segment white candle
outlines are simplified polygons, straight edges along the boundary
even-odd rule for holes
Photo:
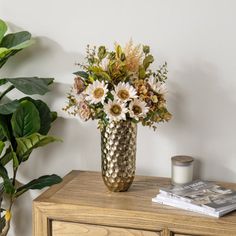
[[[185,184],[191,182],[193,179],[193,158],[188,156],[175,156],[173,157],[172,158],[172,183],[175,184]]]

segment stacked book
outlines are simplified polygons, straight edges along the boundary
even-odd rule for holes
[[[156,197],[151,200],[157,203],[171,206],[183,209],[200,213],[215,217],[219,217],[224,215],[236,209],[236,191],[229,189],[224,188],[212,182],[197,180],[185,185],[179,186],[171,186],[164,188],[160,188],[159,193]]]

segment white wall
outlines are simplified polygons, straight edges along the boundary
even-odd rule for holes
[[[157,132],[139,126],[138,134],[137,173],[147,175],[170,176],[170,159],[173,154],[185,154],[194,156],[197,161],[197,175],[205,179],[236,182],[236,152],[235,148],[236,118],[236,59],[236,39],[235,16],[236,1],[224,0],[148,0],[121,0],[117,1],[105,0],[94,1],[90,0],[72,0],[68,1],[60,0],[42,0],[38,1],[26,0],[17,1],[9,0],[0,0],[0,17],[8,22],[12,30],[29,30],[37,40],[35,45],[18,55],[7,64],[4,75],[12,76],[35,75],[55,77],[55,84],[51,93],[47,95],[46,100],[52,108],[57,110],[60,116],[51,132],[65,139],[63,143],[56,143],[35,152],[29,161],[22,166],[19,177],[21,181],[28,181],[43,174],[57,173],[63,176],[72,169],[79,169],[100,170],[100,145],[99,133],[94,122],[82,123],[76,119],[68,118],[61,110],[65,103],[65,95],[73,81],[72,73],[78,69],[73,65],[84,57],[86,44],[98,45],[102,44],[112,47],[114,41],[124,43],[132,37],[135,42],[149,44],[157,61],[155,65],[167,61],[169,66],[169,95],[168,100],[169,108],[174,116],[170,123],[161,124]],[[31,201],[37,194],[32,192],[27,194],[19,200],[15,208],[14,222],[15,230],[11,235],[24,236],[31,236]]]

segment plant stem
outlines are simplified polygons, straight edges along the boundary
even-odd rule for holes
[[[1,234],[0,235],[1,236],[7,236],[8,233],[10,229],[11,218],[10,217],[9,221],[7,221],[5,226]],[[17,168],[13,170],[13,178],[12,183],[15,188],[16,181],[16,177],[18,168]],[[8,211],[11,213],[12,207],[14,203],[15,199],[15,197],[13,196],[10,197],[10,202]]]
[[[0,100],[9,92],[15,88],[15,86],[13,85],[9,86],[0,96]]]

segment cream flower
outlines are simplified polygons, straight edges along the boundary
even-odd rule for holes
[[[119,100],[123,102],[126,102],[132,99],[132,98],[136,98],[137,97],[136,93],[137,93],[134,87],[129,84],[130,83],[119,82],[119,84],[115,87],[115,91],[112,91],[112,93],[114,96],[114,98]]]
[[[105,71],[108,71],[109,62],[110,62],[108,58],[104,58],[101,62],[100,64],[101,68]]]
[[[78,102],[78,111],[77,111],[79,116],[83,121],[87,121],[91,116],[91,111],[89,106],[85,100],[82,100]]]
[[[114,100],[114,101],[109,100],[107,104],[104,104],[104,109],[106,114],[110,121],[113,121],[126,120],[126,114],[128,110],[125,106],[125,104],[118,100]]]
[[[148,107],[147,107],[145,102],[138,99],[134,99],[134,100],[130,102],[129,107],[129,111],[130,117],[135,119],[138,120],[140,119],[138,118],[144,117],[148,111],[149,110]]]
[[[103,103],[104,103],[105,98],[108,91],[107,86],[108,85],[104,83],[104,81],[101,82],[97,80],[96,81],[89,85],[86,90],[85,93],[87,95],[86,100],[91,102],[92,103],[96,104],[100,102]]]
[[[151,87],[155,92],[159,94],[163,94],[167,93],[167,89],[165,84],[160,82],[157,82],[155,78],[151,77],[152,78],[149,78],[148,82]]]

